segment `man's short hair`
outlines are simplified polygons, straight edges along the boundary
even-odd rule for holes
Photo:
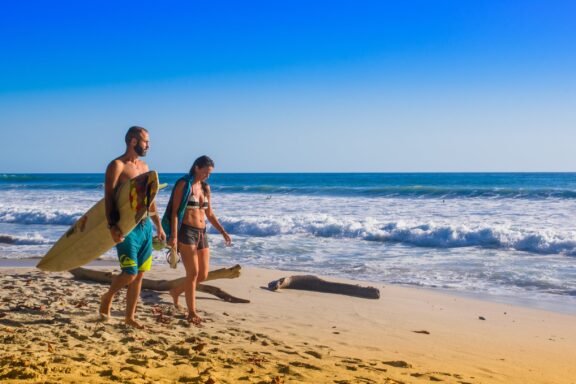
[[[130,127],[125,136],[125,142],[127,146],[130,142],[132,138],[140,139],[140,134],[143,132],[148,132],[145,128],[138,126],[134,126]]]

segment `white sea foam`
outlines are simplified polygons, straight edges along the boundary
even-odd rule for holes
[[[0,206],[0,223],[30,224],[72,225],[84,212],[73,210],[67,210],[62,208],[58,209],[44,207],[40,208],[32,207],[29,208],[21,206],[15,207],[6,207]]]
[[[576,232],[569,235],[555,233],[549,230],[540,232],[532,231],[524,231],[503,226],[484,226],[440,225],[433,223],[428,223],[417,225],[408,225],[402,222],[392,222],[384,223],[371,219],[361,221],[350,219],[342,219],[327,215],[311,215],[309,216],[285,216],[278,218],[267,217],[263,218],[252,218],[224,217],[220,220],[231,233],[239,235],[265,237],[293,234],[306,234],[320,237],[333,238],[351,238],[363,240],[382,242],[396,242],[413,246],[439,248],[472,247],[508,249],[543,254],[562,254],[572,256],[576,255]]]
[[[52,242],[41,235],[37,233],[33,233],[35,234],[23,236],[19,236],[4,234],[0,234],[0,244],[5,244],[26,245],[34,245],[49,244]]]
[[[281,194],[230,193],[213,188],[212,205],[221,223],[231,233],[235,246],[224,247],[221,237],[211,228],[210,245],[215,262],[222,264],[236,263],[383,282],[435,287],[500,296],[505,295],[528,298],[546,295],[543,300],[550,300],[550,295],[572,298],[576,295],[576,199],[568,198],[525,199],[476,197],[456,198],[389,197],[358,195],[350,196],[292,193],[288,190]],[[0,239],[0,258],[19,258],[44,255],[53,243],[91,206],[103,196],[102,190],[47,191],[36,189],[27,191],[0,190]],[[160,212],[164,210],[169,194],[167,190],[160,193],[157,200]],[[116,252],[113,248],[101,258],[116,261]],[[154,252],[155,263],[164,262],[164,254]]]

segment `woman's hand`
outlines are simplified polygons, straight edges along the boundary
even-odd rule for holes
[[[230,246],[232,243],[231,237],[230,237],[228,233],[224,231],[222,234],[222,235],[224,238],[226,246]]]
[[[177,245],[177,239],[175,237],[171,236],[168,240],[167,243],[167,247],[170,248],[175,248]]]

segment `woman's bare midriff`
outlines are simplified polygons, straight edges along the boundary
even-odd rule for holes
[[[197,228],[201,229],[206,227],[205,214],[204,210],[200,209],[187,209],[184,215],[182,222],[187,225]]]

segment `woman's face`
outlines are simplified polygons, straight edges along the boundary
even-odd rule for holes
[[[209,166],[205,166],[207,167],[196,167],[195,170],[195,174],[194,176],[197,181],[204,181],[208,179],[210,175],[213,170],[213,167]]]

